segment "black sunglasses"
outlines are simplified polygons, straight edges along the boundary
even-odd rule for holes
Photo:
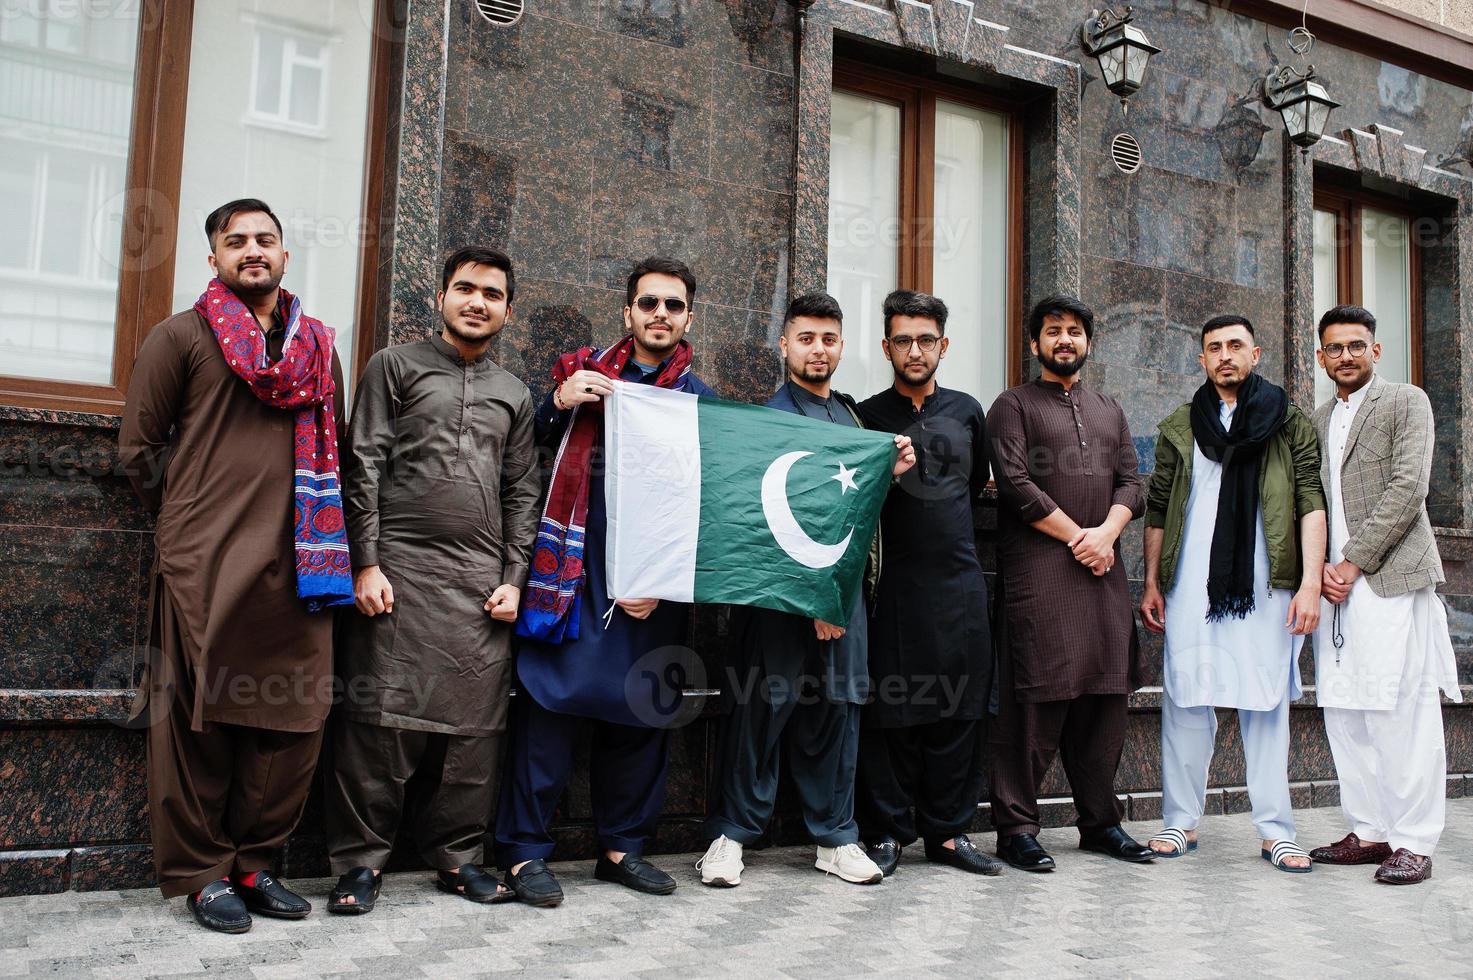
[[[671,297],[658,297],[651,295],[642,295],[635,300],[635,306],[644,313],[653,313],[663,304],[668,313],[672,315],[679,315],[687,309],[687,304],[685,300]]]

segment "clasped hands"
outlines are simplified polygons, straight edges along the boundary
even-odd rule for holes
[[[1097,576],[1103,576],[1111,570],[1115,561],[1114,548],[1117,536],[1104,526],[1080,529],[1067,543],[1075,559],[1090,569]]]

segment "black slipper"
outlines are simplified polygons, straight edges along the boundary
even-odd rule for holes
[[[330,913],[355,915],[370,912],[374,907],[381,890],[382,878],[370,868],[362,866],[350,870],[341,876],[328,898],[328,909]],[[351,897],[355,900],[351,903],[342,902],[345,897]]]
[[[497,904],[514,901],[517,897],[514,891],[501,885],[496,878],[474,863],[466,863],[455,872],[441,871],[437,872],[436,884],[440,890],[482,904]]]

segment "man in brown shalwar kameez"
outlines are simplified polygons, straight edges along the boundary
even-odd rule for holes
[[[510,640],[537,526],[540,483],[533,437],[534,407],[526,385],[491,360],[490,346],[510,315],[516,280],[509,257],[494,248],[472,247],[457,250],[445,262],[438,302],[443,324],[440,335],[378,351],[369,362],[358,387],[344,466],[345,507],[354,564],[357,615],[349,615],[337,656],[345,699],[333,718],[325,792],[327,842],[332,871],[341,876],[327,906],[332,913],[363,913],[372,909],[405,803],[405,784],[417,770],[430,778],[415,827],[424,860],[437,871],[437,887],[477,902],[510,901],[515,895],[480,868],[507,713],[511,661]]]
[[[175,315],[151,329],[134,365],[120,435],[120,462],[147,508],[157,513],[147,672],[135,703],[134,719],[147,725],[148,796],[156,878],[165,897],[189,895],[188,905],[202,926],[239,933],[251,927],[250,911],[283,918],[303,918],[312,907],[269,874],[274,854],[293,830],[305,805],[332,696],[332,614],[299,598],[299,562],[340,562],[344,589],[339,601],[349,601],[346,544],[323,546],[306,559],[293,533],[300,502],[297,412],[284,401],[309,389],[263,393],[279,376],[298,374],[307,359],[320,366],[301,378],[315,387],[314,402],[324,431],[342,428],[341,374],[329,331],[300,313],[300,306],[279,284],[288,264],[279,222],[262,201],[249,199],[224,204],[206,219],[211,265],[217,277],[195,308]],[[325,529],[342,537],[341,509],[336,504],[336,459],[321,460],[321,477],[331,481],[334,508],[317,514]]]
[[[1093,313],[1076,298],[1054,295],[1036,305],[1026,321],[1033,352],[1043,366],[1041,378],[1002,393],[986,416],[999,495],[998,562],[1001,591],[997,715],[990,737],[992,814],[998,835],[998,856],[1025,871],[1052,871],[1055,861],[1039,844],[1038,790],[1055,755],[1060,754],[1079,816],[1081,847],[1129,861],[1150,861],[1154,852],[1131,839],[1120,827],[1123,811],[1113,789],[1125,732],[1128,693],[1139,687],[1139,650],[1125,570],[1119,564],[1121,530],[1144,511],[1143,483],[1125,417],[1116,400],[1085,388],[1078,379],[1093,333]]]

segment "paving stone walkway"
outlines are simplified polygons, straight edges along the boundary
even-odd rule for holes
[[[948,977],[1093,975],[1154,977],[1473,976],[1473,800],[1454,800],[1431,883],[1401,888],[1373,884],[1370,868],[1319,867],[1310,875],[1279,874],[1261,860],[1247,814],[1206,818],[1200,850],[1185,858],[1132,866],[1076,850],[1073,830],[1047,830],[1042,838],[1060,862],[1048,876],[1011,871],[988,880],[929,865],[913,849],[894,876],[878,886],[853,886],[814,871],[809,847],[749,852],[743,885],[726,891],[701,887],[691,854],[657,859],[681,881],[674,896],[652,899],[592,879],[592,862],[554,864],[568,897],[560,908],[540,911],[516,904],[482,907],[439,893],[424,873],[390,874],[377,910],[364,917],[335,917],[318,910],[302,923],[258,919],[251,933],[230,938],[196,928],[180,900],[163,902],[153,890],[80,893],[0,899],[0,977],[37,976],[123,978],[206,976],[225,978],[359,977],[399,980],[524,974],[561,977],[821,977],[869,974]],[[1338,810],[1300,811],[1300,840],[1307,848],[1342,836]],[[316,903],[323,902],[330,880],[305,880],[292,883]],[[1154,827],[1130,826],[1142,841]]]

